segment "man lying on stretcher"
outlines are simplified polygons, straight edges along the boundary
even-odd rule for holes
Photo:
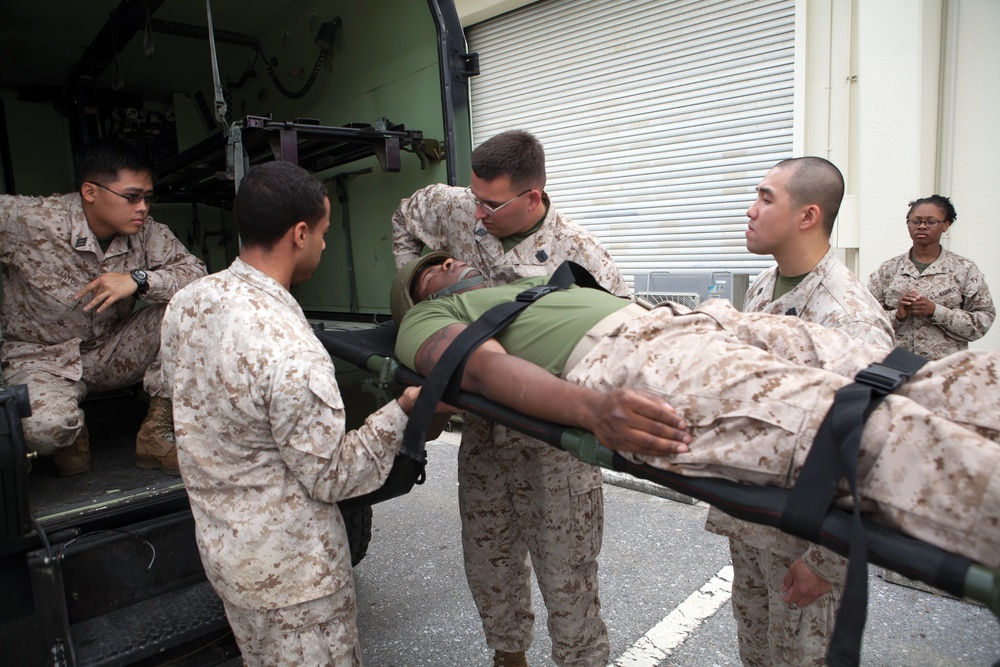
[[[533,417],[594,431],[602,443],[640,461],[682,475],[721,478],[758,485],[791,487],[837,390],[886,354],[849,336],[790,317],[736,311],[726,300],[709,300],[692,310],[669,302],[649,311],[598,290],[573,287],[547,294],[525,309],[512,323],[472,353],[465,366],[461,387]],[[879,405],[864,426],[856,472],[863,511],[911,536],[992,567],[1000,567],[1000,353],[967,350],[927,364]],[[522,290],[548,282],[548,277],[527,278],[506,286],[486,288],[464,264],[442,253],[432,253],[403,267],[393,283],[393,317],[400,327],[395,351],[400,362],[426,376],[456,335],[494,305],[513,300]],[[623,434],[622,422],[641,425]]]

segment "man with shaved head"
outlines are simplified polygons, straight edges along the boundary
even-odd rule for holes
[[[752,253],[773,255],[778,265],[761,274],[748,291],[743,311],[792,316],[847,333],[867,343],[889,350],[894,346],[892,328],[882,309],[854,274],[836,258],[829,241],[845,190],[844,179],[835,165],[819,156],[782,160],[768,171],[757,187],[757,200],[748,208],[747,249]],[[729,538],[734,570],[732,606],[737,621],[741,659],[747,667],[823,666],[840,599],[848,561],[830,551],[762,525],[740,521],[712,507],[705,528]]]

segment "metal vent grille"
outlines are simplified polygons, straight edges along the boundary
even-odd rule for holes
[[[698,293],[690,292],[667,293],[665,292],[656,292],[654,293],[639,293],[635,296],[644,299],[655,305],[668,301],[680,304],[690,308],[696,307],[702,300]]]
[[[533,132],[544,144],[548,176],[546,188],[556,209],[597,235],[624,273],[658,270],[758,272],[773,264],[772,258],[746,251],[746,207],[755,200],[757,183],[773,164],[794,154],[796,6],[811,5],[793,0],[734,1],[730,0],[545,0],[498,16],[466,30],[470,50],[482,55],[482,74],[471,79],[474,146],[502,131],[517,127]],[[538,96],[538,81],[545,81],[546,96]]]

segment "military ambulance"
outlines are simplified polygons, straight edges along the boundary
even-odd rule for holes
[[[239,253],[231,207],[240,178],[252,165],[271,160],[295,161],[329,185],[333,221],[323,260],[311,281],[292,290],[311,321],[327,329],[368,328],[389,318],[388,287],[394,272],[390,216],[401,199],[429,183],[466,181],[471,149],[467,80],[479,70],[475,54],[469,54],[452,0],[205,0],[53,0],[43,3],[9,2],[0,7],[0,194],[43,195],[75,191],[72,155],[78,145],[99,137],[118,137],[145,151],[158,167],[155,187],[159,200],[150,211],[214,272],[226,267]],[[6,664],[98,665],[217,664],[237,657],[220,602],[205,579],[195,544],[192,516],[181,479],[134,467],[135,433],[146,411],[140,387],[88,396],[84,404],[92,451],[92,471],[75,477],[56,478],[50,462],[26,452],[19,421],[30,413],[23,385],[0,390],[0,636]],[[351,428],[386,399],[388,390],[359,369],[337,361]],[[355,564],[365,556],[371,534],[371,503],[406,492],[413,477],[406,475],[377,498],[343,505]]]

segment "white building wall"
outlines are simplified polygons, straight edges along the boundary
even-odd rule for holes
[[[831,238],[832,245],[839,250],[840,258],[854,271],[858,270],[859,241],[857,139],[856,111],[858,94],[856,58],[857,42],[854,26],[857,14],[855,3],[841,0],[810,0],[796,3],[796,94],[793,124],[795,156],[813,155],[826,158],[839,167],[845,177],[845,198]]]
[[[847,182],[847,195],[833,240],[843,260],[864,279],[883,261],[911,247],[904,223],[908,201],[937,192],[951,197],[960,217],[943,241],[948,249],[973,260],[984,273],[996,301],[1000,303],[1000,222],[994,218],[1000,196],[1000,18],[1000,0],[798,0],[797,9],[795,132],[795,153],[825,156],[841,168]],[[529,3],[525,0],[456,0],[465,26]],[[998,323],[985,338],[972,344],[973,348],[1000,350],[1000,327]]]
[[[860,256],[859,275],[866,276],[884,260],[911,247],[904,223],[908,200],[938,192],[952,198],[959,218],[944,239],[947,249],[974,260],[985,275],[995,300],[1000,302],[1000,226],[994,219],[1000,187],[1000,52],[995,38],[1000,34],[1000,4],[994,0],[861,0],[858,4],[858,92]],[[1000,350],[1000,325],[996,325],[985,338],[972,344],[973,348]],[[949,18],[957,22],[950,41],[946,39]],[[955,67],[947,68],[948,55],[955,58]],[[953,98],[941,91],[954,90]]]
[[[950,192],[959,214],[959,220],[949,232],[948,248],[973,260],[985,274],[996,304],[1000,302],[1000,189],[1000,35],[1000,3],[993,0],[949,0],[958,6],[958,36],[954,110],[955,114],[953,145],[951,149],[952,171],[950,182],[941,186]],[[975,348],[1000,350],[1000,323],[996,323],[984,339],[971,345]]]
[[[536,0],[454,0],[463,27],[491,18],[531,3]]]

